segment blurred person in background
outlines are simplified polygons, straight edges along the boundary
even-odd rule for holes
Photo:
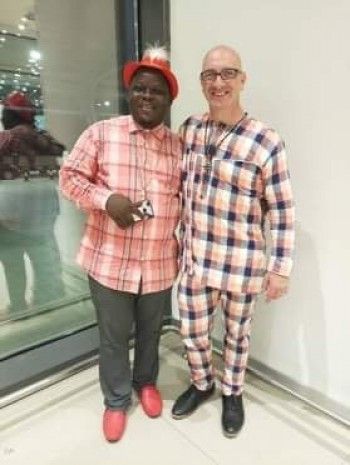
[[[19,91],[12,91],[2,102],[3,107],[1,120],[4,130],[0,132],[0,160],[7,155],[24,156],[27,160],[28,166],[31,170],[36,168],[37,157],[48,155],[49,156],[62,156],[65,147],[56,140],[47,132],[36,129],[35,124],[35,118],[36,110],[34,106],[27,95]]]
[[[59,212],[59,204],[56,183],[46,182],[39,178],[35,182],[27,183],[23,182],[23,174],[33,170],[37,172],[43,161],[52,167],[57,165],[55,157],[62,156],[65,147],[46,132],[37,130],[35,126],[36,109],[26,94],[14,90],[2,102],[3,107],[1,119],[4,130],[0,132],[0,193],[0,260],[3,264],[10,302],[7,310],[11,315],[24,313],[28,305],[26,298],[28,280],[25,263],[26,254],[33,271],[32,308],[47,304],[64,296],[64,286],[62,280],[60,255],[54,231],[55,222]]]

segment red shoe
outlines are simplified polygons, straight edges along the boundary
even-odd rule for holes
[[[119,440],[122,436],[126,426],[126,413],[123,411],[115,411],[106,409],[103,416],[103,432],[106,440],[110,442],[115,442]]]
[[[138,394],[140,401],[144,411],[149,417],[153,418],[157,417],[161,415],[163,406],[163,402],[159,390],[153,385],[144,385],[140,390]]]

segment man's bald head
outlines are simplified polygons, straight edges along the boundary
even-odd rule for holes
[[[231,61],[233,66],[241,70],[242,68],[242,64],[240,56],[236,50],[231,47],[224,45],[217,45],[208,51],[205,55],[203,59],[202,66],[202,70],[208,69],[208,64],[210,64],[218,58],[221,59],[224,57],[229,61]]]

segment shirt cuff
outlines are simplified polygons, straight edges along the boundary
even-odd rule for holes
[[[289,277],[291,273],[292,267],[292,259],[288,258],[280,259],[274,258],[276,257],[271,257],[268,264],[267,271],[272,273],[286,277]]]
[[[93,203],[96,207],[97,208],[104,211],[106,210],[106,204],[109,197],[114,193],[110,191],[110,190],[102,188],[97,188],[94,190],[93,197]]]

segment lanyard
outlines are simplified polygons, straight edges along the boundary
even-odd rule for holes
[[[155,151],[159,153],[167,159],[166,174],[167,182],[172,173],[169,173],[168,158],[173,158],[164,153],[164,147],[167,141],[167,136],[165,133],[158,147],[154,148],[154,149],[147,146],[146,137],[146,133],[141,133],[143,144],[138,146],[137,134],[133,133],[131,143],[133,150],[133,154],[135,170],[135,175],[134,182],[136,191],[140,190],[142,193],[143,199],[148,199],[148,192],[149,186],[154,182],[155,176],[149,176],[149,178],[146,182],[146,172],[148,171],[152,173],[156,171],[156,163],[157,161],[151,152]],[[140,152],[144,153],[143,160],[140,156]],[[141,158],[142,163],[139,162]]]
[[[204,160],[203,171],[200,182],[201,192],[200,197],[203,199],[207,191],[209,182],[213,159],[217,153],[220,148],[227,139],[234,134],[240,125],[245,119],[247,115],[246,111],[238,122],[227,131],[226,130],[221,138],[217,137],[212,141],[211,141],[213,134],[213,122],[210,122],[208,117],[205,127],[204,142]],[[210,130],[210,134],[208,130],[211,124]]]
[[[225,132],[221,139],[217,140],[211,141],[213,132],[213,125],[211,122],[211,128],[210,133],[208,132],[209,124],[209,118],[207,119],[205,127],[204,144],[204,155],[205,159],[204,170],[208,176],[212,166],[212,161],[219,149],[223,144],[226,139],[234,133],[242,122],[246,117],[248,113],[244,113],[243,115],[235,125],[231,127],[229,131]]]

